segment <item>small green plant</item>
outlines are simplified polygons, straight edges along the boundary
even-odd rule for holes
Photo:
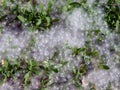
[[[106,70],[110,69],[109,66],[105,65],[105,64],[100,62],[98,68]]]
[[[66,2],[62,9],[63,12],[69,11],[70,13],[74,8],[78,8],[83,7],[87,0],[82,0],[79,2],[73,2],[70,0],[66,0]]]
[[[85,51],[85,48],[80,48],[74,47],[73,49],[72,47],[73,54],[72,52],[73,56],[76,56],[80,53]]]
[[[0,75],[1,79],[0,77],[1,81],[0,79],[1,82],[8,80],[7,79],[12,77],[13,76],[13,72],[14,70],[9,69],[11,68],[11,64],[10,66],[7,59],[3,61],[3,59],[0,66]]]
[[[31,6],[27,5],[30,7],[23,6],[25,5],[21,6],[15,3],[15,6],[14,7],[5,5],[3,1],[2,7],[5,8],[5,11],[7,7],[11,15],[15,15],[15,16],[12,20],[12,22],[19,21],[22,23],[20,24],[26,24],[28,27],[28,29],[33,30],[37,29],[38,30],[44,30],[49,29],[52,24],[58,20],[59,19],[53,19],[50,15],[50,13],[52,9],[53,4],[54,4],[53,0],[51,0],[48,2],[48,6],[45,10],[44,7],[45,6],[41,3],[39,6],[39,10],[37,10],[37,5],[32,6],[30,5]],[[9,13],[8,15],[6,14],[2,14],[4,15],[0,16],[0,19],[6,19],[4,18],[9,17]],[[28,3],[29,5],[29,2]]]
[[[4,82],[8,79],[15,77],[15,74],[19,72],[21,74],[22,74],[24,70],[25,74],[24,72],[24,78],[23,83],[26,85],[28,82],[28,80],[31,74],[34,74],[32,73],[36,72],[37,68],[36,70],[37,63],[32,60],[26,62],[21,59],[17,59],[16,61],[12,62],[13,63],[8,62],[8,59],[4,59],[6,60],[3,60],[0,68],[0,73],[2,78],[1,79],[2,82]]]
[[[82,64],[80,68],[74,68],[72,72],[73,73],[73,77],[74,85],[80,89],[83,89],[82,84],[82,77],[87,73],[87,69],[85,64]]]
[[[89,87],[90,85],[90,90],[96,90],[96,88],[95,84],[91,83],[90,83]]]
[[[29,47],[33,47],[34,46],[36,41],[34,36],[32,36],[29,42]]]
[[[75,58],[78,54],[82,54],[83,56],[96,57],[99,55],[98,52],[98,51],[91,47],[92,48],[85,46],[87,47],[76,48],[78,47],[70,48],[72,49],[72,53]]]
[[[73,74],[75,75],[74,80],[80,80],[78,79],[87,73],[87,69],[85,65],[81,65],[81,67],[77,69],[78,68],[73,69]]]
[[[107,86],[106,90],[112,90],[112,82],[109,82],[108,86]]]
[[[53,55],[53,57],[47,61],[38,62],[31,58],[30,60],[25,60],[24,57],[16,59],[16,60],[10,62],[9,59],[6,59],[2,60],[1,64],[0,65],[0,79],[1,83],[2,83],[12,78],[15,78],[16,80],[20,78],[22,85],[24,88],[30,84],[31,82],[32,76],[47,77],[45,78],[41,78],[40,81],[40,90],[41,90],[47,87],[49,85],[47,85],[50,80],[50,76],[52,72],[57,73],[58,73],[60,68],[67,64],[67,62],[66,62],[61,59],[60,62],[61,63],[55,63],[55,62],[57,55],[57,50]],[[19,76],[16,76],[16,74],[19,74]]]
[[[120,3],[119,0],[108,0],[107,5],[105,5],[105,19],[107,22],[109,26],[109,28],[113,31],[114,31],[116,27],[116,25],[117,21],[120,26],[120,6],[119,8]]]
[[[78,89],[83,90],[85,89],[81,86],[83,85],[77,81],[75,82],[74,83],[74,84]]]
[[[98,29],[93,30],[87,31],[87,35],[86,35],[88,39],[95,37],[94,38],[96,39],[94,39],[96,44],[101,45],[104,41],[106,38],[107,34],[104,32]]]
[[[41,86],[39,90],[46,90],[45,87],[46,89],[46,85],[49,81],[49,78],[44,78],[46,79],[41,80]]]

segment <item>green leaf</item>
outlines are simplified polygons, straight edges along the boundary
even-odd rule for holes
[[[76,68],[72,68],[74,69],[72,70],[73,74],[76,74],[77,72]]]
[[[99,29],[98,30],[94,30],[91,32],[94,32],[97,36],[101,31]]]
[[[26,20],[23,16],[19,15],[16,17],[23,23],[25,23]]]
[[[71,2],[71,0],[67,0],[66,2],[66,6],[68,6]]]
[[[47,22],[47,26],[49,26],[51,21],[50,18],[51,17],[46,17]]]
[[[49,79],[48,77],[46,80],[42,80],[41,82],[42,86],[42,88],[46,88],[45,87],[50,80]]]
[[[75,76],[74,79],[76,81],[77,81],[80,75],[80,72],[77,68],[76,71],[73,72]]]
[[[8,64],[9,66],[7,58],[5,61],[4,59],[4,67],[8,69]]]
[[[41,2],[39,7],[40,11],[39,9],[40,13],[42,13],[44,8],[44,6]]]
[[[63,6],[62,11],[62,12],[66,12],[68,10],[67,6]]]
[[[83,48],[79,48],[75,47],[76,48],[72,48],[73,54],[72,52],[73,56],[77,56],[80,52],[83,52],[87,49]]]
[[[38,27],[40,25],[42,21],[40,20],[42,19],[38,19],[38,22],[36,24]]]
[[[0,66],[0,72],[3,71],[3,70]]]
[[[50,12],[52,7],[54,3],[53,0],[49,0],[47,10],[46,10],[48,14]]]
[[[46,16],[47,14],[46,10],[45,12],[44,10],[42,13],[43,16]]]
[[[86,66],[85,65],[81,67],[79,71],[81,74],[82,75],[86,73],[87,71]]]
[[[115,0],[116,2],[116,4],[120,5],[120,0]]]
[[[7,5],[6,2],[6,0],[2,0],[1,3],[2,7],[5,9]]]
[[[25,85],[24,90],[29,90]]]
[[[47,30],[43,27],[40,27],[40,30],[44,30],[42,31]]]
[[[6,77],[11,77],[12,73],[11,75],[11,71],[7,71],[6,75],[8,76]]]
[[[32,36],[29,42],[29,47],[33,47],[34,46],[36,41],[35,37]]]
[[[58,73],[58,69],[56,68],[51,69],[56,73]]]
[[[102,69],[108,70],[109,68],[109,66],[101,64],[100,63],[99,68]]]
[[[94,56],[94,57],[99,55],[97,51],[94,51],[90,53],[92,54],[90,55]]]
[[[61,20],[57,18],[55,19],[53,19],[52,22],[59,22]]]
[[[59,68],[63,66],[63,64],[58,64],[53,67],[55,68]]]
[[[81,84],[81,82],[80,84],[77,80],[74,84],[75,86],[81,90],[83,90],[83,88]]]
[[[70,3],[71,6],[76,7],[80,7],[81,5],[81,4],[77,2],[74,2]]]
[[[117,32],[120,33],[120,20],[117,20],[116,25]]]
[[[30,72],[29,72],[25,74],[24,79],[24,83],[27,84],[30,78]]]

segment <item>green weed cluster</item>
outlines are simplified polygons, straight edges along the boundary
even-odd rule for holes
[[[4,11],[8,10],[9,12],[9,14],[8,13],[4,13],[4,14],[0,16],[0,20],[3,20],[10,15],[14,15],[14,19],[13,17],[10,23],[13,22],[20,21],[22,25],[23,23],[25,26],[25,24],[29,27],[30,27],[29,29],[33,30],[37,29],[38,30],[46,30],[50,28],[50,27],[53,23],[58,21],[58,19],[53,19],[50,15],[50,13],[52,9],[53,4],[54,4],[53,0],[51,0],[49,1],[46,9],[45,8],[43,4],[41,3],[40,2],[39,9],[37,9],[38,6],[36,4],[32,5],[34,4],[30,4],[30,1],[26,3],[28,4],[27,7],[23,5],[24,6],[20,6],[19,4],[13,2],[14,0],[10,2],[12,2],[16,5],[14,7],[12,6],[7,6],[7,4],[5,4],[9,1],[3,0],[2,5],[2,9],[3,7]]]
[[[42,89],[47,87],[45,86],[47,86],[50,79],[50,75],[52,72],[57,73],[58,73],[60,67],[61,67],[65,64],[63,63],[55,64],[57,63],[53,62],[52,58],[48,61],[38,62],[33,59],[27,60],[26,60],[22,58],[19,58],[11,62],[7,59],[2,60],[1,64],[0,65],[0,79],[1,83],[2,83],[9,80],[16,80],[20,79],[21,82],[23,87],[25,87],[31,83],[31,80],[33,76],[44,77],[46,78],[41,78],[40,81],[40,87],[38,88]]]
[[[119,27],[118,33],[119,31],[120,33],[120,1],[118,0],[108,0],[107,5],[105,5],[105,20],[106,20],[108,24],[110,29],[113,31],[117,28],[115,27]]]

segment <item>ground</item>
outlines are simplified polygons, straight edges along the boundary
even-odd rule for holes
[[[107,0],[102,0],[98,2],[94,0],[87,0],[81,4],[77,3],[85,0],[67,0],[67,3],[63,0],[53,0],[54,4],[50,13],[50,19],[48,15],[44,19],[42,23],[48,23],[49,25],[49,19],[51,24],[50,27],[46,25],[46,28],[39,23],[38,27],[33,22],[33,26],[36,26],[33,30],[32,26],[32,31],[28,29],[29,22],[24,22],[25,19],[22,17],[17,17],[17,21],[11,22],[11,17],[13,21],[16,16],[9,14],[4,20],[0,20],[1,29],[0,38],[0,62],[1,60],[0,69],[0,79],[5,81],[0,85],[0,90],[59,90],[119,90],[120,88],[119,83],[120,85],[120,69],[119,71],[120,63],[120,58],[119,54],[120,50],[119,42],[120,40],[118,32],[120,28],[119,20],[117,20],[118,24],[113,30],[109,27],[109,23],[105,20],[106,14],[103,5],[107,5]],[[39,4],[42,3],[45,5],[44,8],[47,8],[48,4],[47,4],[49,0],[41,0],[37,2],[37,8],[39,11]],[[60,20],[55,23],[51,22],[53,18],[57,18]],[[23,4],[24,7],[27,3],[27,7],[31,4],[26,0],[26,3]],[[17,68],[13,74],[13,72],[7,75],[9,71],[14,71],[15,67]],[[40,30],[44,28],[39,28],[39,27],[44,27],[46,30]],[[76,3],[69,3],[69,1],[74,2]],[[17,60],[16,64],[12,63]],[[22,6],[20,2],[18,2],[21,6]],[[10,12],[7,9],[6,12]],[[7,21],[9,23],[7,26]],[[12,5],[14,6],[14,2]],[[7,79],[4,77],[8,77]],[[20,14],[19,16],[23,15]],[[28,82],[31,81],[31,83]]]

